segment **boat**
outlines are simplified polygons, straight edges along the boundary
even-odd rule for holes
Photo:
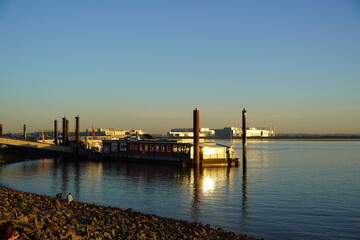
[[[194,145],[191,139],[170,140],[166,139],[163,140],[159,139],[141,139],[137,137],[133,137],[129,139],[113,140],[102,140],[102,156],[120,160],[131,160],[149,162],[171,163],[178,164],[185,166],[190,166],[194,165],[194,157],[193,159]],[[239,159],[234,157],[234,152],[232,147],[227,146],[208,141],[200,141],[200,159],[201,165],[233,165],[237,166],[239,163]]]

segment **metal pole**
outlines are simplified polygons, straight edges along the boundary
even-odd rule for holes
[[[25,141],[26,139],[26,126],[24,123],[23,128],[23,135]]]
[[[194,161],[196,165],[196,167],[200,167],[201,164],[200,159],[200,120],[199,122],[200,117],[199,110],[198,111],[197,108],[193,111],[193,124],[194,142]]]
[[[246,139],[247,141],[246,130],[246,112],[245,107],[242,112],[242,137],[243,153],[243,168],[246,168],[247,160],[247,146]]]
[[[2,124],[0,124],[0,137],[2,137]]]
[[[57,120],[54,120],[54,144],[57,145],[58,143],[58,124]]]

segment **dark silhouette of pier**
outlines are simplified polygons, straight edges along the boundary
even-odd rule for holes
[[[79,149],[75,147],[69,146],[63,146],[51,144],[37,142],[24,140],[12,139],[8,138],[0,137],[0,145],[4,145],[18,147],[25,148],[42,150],[55,152],[58,153],[76,154],[81,155],[89,155],[90,151],[86,149]]]

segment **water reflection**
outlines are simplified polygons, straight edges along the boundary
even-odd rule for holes
[[[242,177],[242,215],[244,218],[243,220],[245,220],[245,217],[248,215],[248,209],[247,188],[247,165],[243,166]]]
[[[203,174],[202,168],[195,168],[193,169],[194,179],[194,190],[192,208],[192,219],[196,221],[199,221],[200,209],[201,200],[200,197],[202,186],[202,177],[203,179],[202,172]]]
[[[53,195],[55,190],[56,191],[66,194],[70,192],[72,193],[74,197],[78,199],[81,194],[81,176],[83,176],[85,171],[87,170],[87,166],[85,166],[79,162],[74,162],[64,161],[57,158],[53,160],[49,159],[45,162],[53,163],[48,175],[44,175],[43,178],[46,180],[52,180],[51,188],[51,192]],[[92,175],[87,175],[90,176]]]
[[[254,168],[259,167],[264,168],[264,159],[268,165],[271,158],[271,154],[263,149],[265,145],[265,148],[269,148],[269,143],[273,143],[273,140],[267,140],[258,139],[254,140],[248,140],[248,147],[249,150],[248,155],[248,161]],[[242,199],[241,210],[243,218],[242,217],[242,222],[246,222],[246,218],[248,215],[248,192],[247,188],[248,183],[247,172],[248,174],[247,165],[249,164],[242,164],[242,187],[241,191],[242,195]],[[232,139],[230,144],[237,144],[239,147],[242,143],[242,139]],[[243,149],[238,147],[237,152],[237,157],[239,157],[240,153]],[[262,146],[258,149],[257,149],[259,145]],[[256,147],[254,147],[254,142],[255,144]]]
[[[198,222],[203,222],[207,215],[213,215],[226,220],[230,211],[238,212],[238,220],[244,223],[248,214],[247,179],[247,169],[236,168],[220,167],[192,168],[184,168],[176,166],[161,166],[149,164],[116,162],[116,161],[95,162],[83,161],[68,161],[61,159],[42,159],[37,161],[22,162],[5,166],[6,171],[1,171],[0,182],[15,189],[53,196],[60,193],[66,194],[71,192],[76,201],[92,203],[123,208],[131,208],[135,210],[170,217],[180,218]],[[237,203],[232,204],[230,208],[226,204],[237,199]],[[242,172],[242,178],[238,177]]]
[[[222,199],[224,194],[228,195],[230,199],[235,198],[238,186],[234,175],[238,170],[225,167],[203,168],[184,168],[176,166],[164,166],[146,165],[138,163],[126,163],[113,161],[105,162],[67,161],[56,159],[43,159],[36,161],[28,161],[5,166],[6,171],[1,171],[0,181],[6,185],[21,190],[53,196],[60,192],[64,194],[71,192],[77,201],[113,206],[124,208],[132,208],[139,211],[149,212],[170,217],[179,217],[199,222],[203,221],[204,216],[203,211],[208,212],[210,208],[223,207]],[[247,203],[246,198],[246,190],[243,190],[243,205]],[[225,217],[226,212],[219,213]],[[241,187],[246,187],[246,181]]]
[[[64,193],[71,192],[76,201],[92,203],[96,202],[101,205],[119,207],[124,209],[132,208],[136,211],[168,217],[200,222],[261,238],[272,239],[321,239],[317,233],[321,232],[323,239],[330,239],[336,236],[348,236],[354,240],[359,235],[360,211],[358,202],[360,194],[359,190],[360,180],[357,176],[360,168],[359,156],[360,152],[359,142],[260,141],[255,142],[249,141],[247,168],[233,168],[221,167],[192,169],[173,166],[160,166],[132,163],[108,162],[68,162],[57,159],[44,159],[37,161],[29,161],[6,165],[0,165],[0,184],[18,190],[54,196],[60,192]],[[233,142],[237,153],[241,153],[241,143]],[[228,145],[229,141],[222,144]]]
[[[203,192],[210,192],[214,190],[214,184],[215,186],[214,179],[207,177],[208,178],[204,178],[203,183]]]

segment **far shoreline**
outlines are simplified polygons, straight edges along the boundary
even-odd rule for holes
[[[360,136],[336,136],[330,135],[332,136],[285,136],[265,137],[247,137],[246,139],[250,141],[253,140],[315,140],[332,141],[330,140],[337,141],[360,141]],[[242,137],[201,137],[201,139],[208,140],[242,140]],[[194,139],[191,137],[186,137],[176,138],[173,137],[168,139],[175,139],[173,140],[180,139]]]

